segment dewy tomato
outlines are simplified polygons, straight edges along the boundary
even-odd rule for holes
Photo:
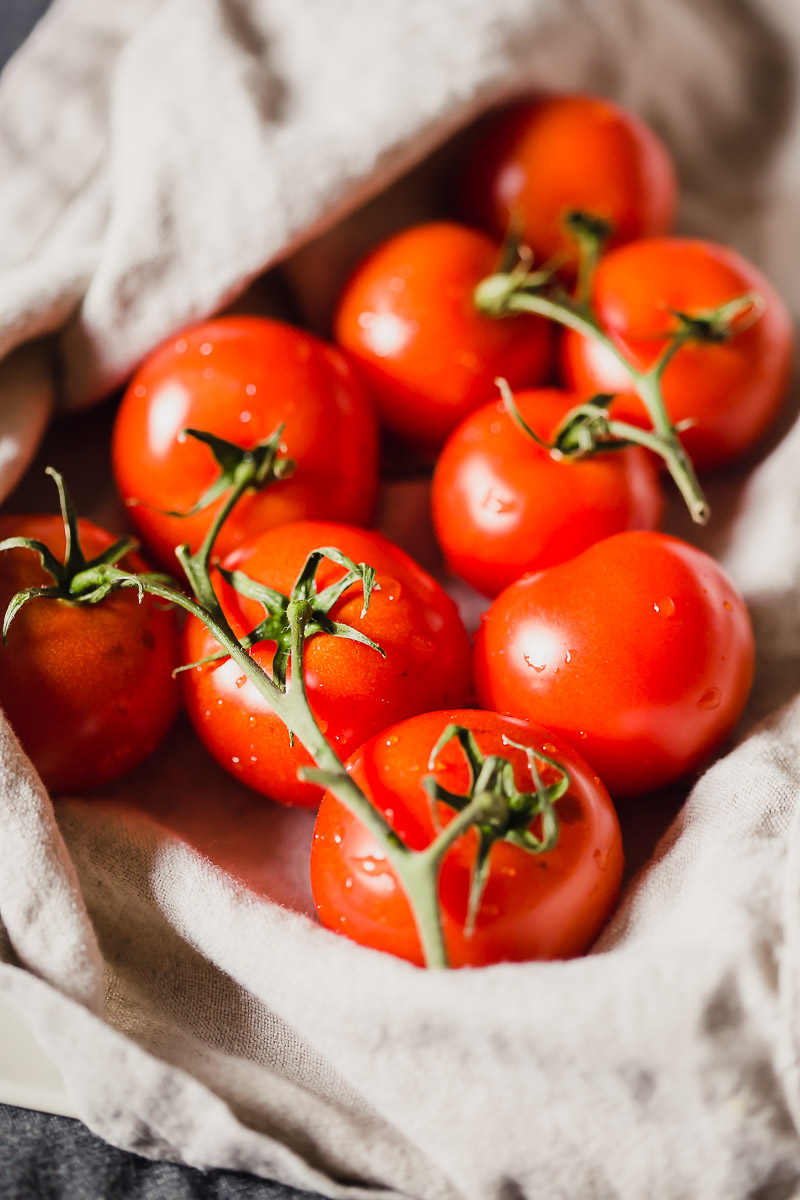
[[[472,295],[478,283],[497,268],[500,245],[482,233],[454,223],[437,222],[408,229],[380,245],[359,265],[342,292],[335,322],[337,342],[354,357],[385,425],[423,446],[438,446],[467,414],[495,396],[495,376],[505,376],[512,387],[538,384],[545,376],[549,361],[550,331],[541,318],[524,316],[498,322],[477,312]]]
[[[522,103],[490,117],[467,162],[461,189],[461,206],[467,217],[503,237],[513,216],[520,222],[522,238],[530,247],[538,265],[558,254],[574,263],[577,243],[563,230],[563,219],[569,211],[579,210],[610,222],[613,228],[611,245],[618,245],[636,238],[667,233],[672,226],[676,202],[676,182],[673,164],[665,146],[645,123],[607,100],[579,95],[547,96]]]
[[[385,658],[370,646],[317,632],[306,641],[305,678],[310,705],[325,736],[343,758],[382,727],[421,710],[466,702],[470,683],[470,643],[456,609],[441,587],[403,552],[379,534],[322,522],[304,522],[273,529],[243,546],[224,561],[225,568],[238,570],[287,596],[310,551],[327,546],[335,547],[354,560],[375,567],[377,575],[367,614],[362,616],[363,588],[353,584],[329,612],[332,619],[357,629],[383,648]],[[202,740],[221,765],[247,785],[282,803],[316,807],[322,793],[318,787],[297,780],[297,769],[312,762],[298,741],[292,748],[286,728],[233,659],[226,658],[184,673],[186,708]],[[239,637],[254,629],[264,617],[262,608],[218,579],[218,590],[226,616]],[[217,642],[196,617],[189,617],[184,634],[184,663],[196,662],[217,651]],[[253,658],[271,675],[276,643],[264,640],[252,649]],[[319,591],[344,575],[344,568],[326,560],[317,574]]]
[[[665,370],[662,382],[663,399],[673,424],[689,423],[680,436],[696,468],[710,468],[730,461],[754,444],[774,419],[786,391],[792,361],[793,341],[791,318],[782,299],[762,273],[734,250],[710,242],[679,238],[656,238],[635,242],[603,257],[594,276],[592,301],[601,326],[624,356],[639,369],[650,368],[680,324],[677,314],[701,315],[748,293],[755,293],[764,303],[759,317],[745,311],[723,340],[688,344],[679,349]],[[565,374],[571,385],[585,394],[596,392],[620,393],[610,410],[613,418],[648,427],[650,423],[641,402],[633,393],[629,375],[608,349],[569,330],[561,343]]]
[[[179,688],[171,673],[178,664],[178,632],[175,613],[148,596],[140,602],[136,590],[116,591],[96,604],[81,606],[59,599],[33,598],[20,609],[9,627],[6,647],[0,646],[0,705],[48,789],[56,793],[96,787],[121,776],[154,750],[171,725],[179,703]],[[30,550],[18,548],[0,553],[0,615],[16,593],[26,588],[52,586],[53,581]],[[64,523],[60,516],[9,516],[0,520],[0,538],[25,537],[43,542],[61,561],[65,547]],[[83,519],[78,525],[81,550],[88,560],[107,550],[116,539]],[[133,553],[119,563],[124,569],[146,571],[146,565]]]
[[[657,470],[644,450],[632,447],[579,460],[556,459],[518,427],[501,399],[471,414],[448,440],[437,463],[433,479],[432,506],[436,534],[450,569],[480,591],[493,597],[526,572],[550,566],[576,555],[597,540],[627,529],[653,528],[659,523],[663,502]],[[513,401],[524,421],[543,439],[550,442],[563,416],[581,401],[577,395],[550,388],[518,392]]]
[[[163,563],[174,570],[174,547],[186,541],[196,550],[219,503],[187,519],[168,515],[165,510],[187,512],[218,477],[218,467],[208,447],[192,439],[178,440],[184,427],[197,428],[247,448],[266,438],[283,422],[283,442],[296,467],[293,475],[261,492],[243,497],[222,530],[216,549],[223,554],[269,527],[315,516],[361,525],[370,519],[376,494],[376,428],[374,416],[361,387],[340,352],[306,332],[278,321],[255,317],[228,317],[211,320],[178,334],[147,359],[129,385],[117,416],[112,449],[115,475],[122,499],[138,501],[129,511],[137,532]]]
[[[468,901],[477,845],[475,827],[455,841],[443,860],[439,883],[440,911],[450,965],[482,965],[502,961],[567,958],[586,952],[603,927],[618,897],[623,865],[621,836],[615,812],[604,786],[578,754],[561,739],[538,726],[493,713],[474,711],[427,712],[385,730],[365,743],[345,764],[364,792],[412,850],[424,849],[437,835],[430,798],[422,783],[431,774],[449,792],[463,794],[469,782],[467,765],[462,749],[452,740],[438,752],[433,770],[428,766],[431,753],[447,726],[453,723],[470,729],[483,756],[499,755],[512,763],[517,788],[530,792],[535,787],[525,752],[504,742],[504,737],[556,760],[569,774],[569,789],[554,807],[561,824],[555,846],[537,855],[499,839],[490,850],[490,869],[472,933],[467,930]],[[328,791],[320,806],[312,848],[310,881],[322,924],[356,941],[422,964],[422,952],[410,906],[384,851],[359,820]],[[437,821],[446,826],[455,810],[437,802]],[[543,781],[550,779],[551,769],[541,760],[538,765]]]
[[[635,794],[659,787],[702,765],[723,742],[742,712],[752,681],[754,658],[753,634],[745,604],[714,559],[678,539],[651,532],[628,532],[604,539],[568,562],[515,582],[492,603],[476,640],[475,663],[477,693],[483,706],[537,721],[568,739],[593,765],[614,797]]]

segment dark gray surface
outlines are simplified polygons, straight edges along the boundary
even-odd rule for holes
[[[2,67],[14,51],[22,42],[33,27],[49,6],[49,0],[0,0],[0,67]],[[101,4],[108,0],[99,0]]]
[[[310,1194],[236,1172],[220,1171],[203,1172],[163,1162],[154,1162],[109,1146],[93,1135],[79,1121],[0,1105],[0,1195],[3,1200],[186,1200],[320,1200]]]
[[[76,1120],[0,1105],[0,1197],[4,1200],[148,1200],[318,1200],[314,1195],[237,1172],[217,1171],[203,1172],[170,1163],[154,1162],[107,1145]],[[48,0],[0,0],[0,67],[4,65],[48,7]],[[98,3],[111,3],[115,0],[94,0]]]

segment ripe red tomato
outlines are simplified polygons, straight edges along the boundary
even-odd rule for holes
[[[493,397],[495,376],[504,375],[512,387],[539,383],[547,373],[550,338],[547,322],[528,316],[499,321],[481,315],[474,306],[473,293],[479,281],[496,270],[500,246],[485,234],[453,223],[438,222],[416,226],[385,241],[361,263],[343,290],[335,321],[336,341],[355,358],[384,423],[397,432],[426,446],[439,446],[464,416]]]
[[[752,264],[730,248],[699,240],[662,238],[632,243],[602,258],[595,276],[592,301],[602,327],[627,358],[640,370],[650,367],[666,345],[666,336],[680,326],[675,311],[692,314],[712,309],[746,293],[756,291],[765,301],[764,311],[754,323],[740,322],[740,330],[723,342],[685,345],[678,351],[663,375],[663,398],[673,423],[694,422],[681,436],[688,453],[697,468],[709,468],[729,461],[749,448],[773,421],[787,388],[793,350],[792,324],[787,308],[770,283]],[[613,417],[640,425],[650,425],[642,403],[634,394],[627,371],[607,349],[568,330],[562,342],[565,376],[578,391],[622,393],[610,409]]]
[[[580,95],[559,95],[523,102],[490,117],[468,160],[461,188],[462,206],[467,218],[503,237],[513,215],[522,220],[522,234],[539,264],[557,254],[563,254],[574,264],[577,244],[563,229],[563,216],[575,209],[609,220],[613,227],[612,246],[637,238],[666,233],[672,226],[676,204],[676,177],[671,157],[662,142],[642,120],[606,100]]]
[[[151,753],[167,732],[177,711],[180,690],[171,673],[178,663],[178,632],[175,614],[146,596],[140,604],[136,591],[116,591],[93,606],[79,606],[62,600],[33,598],[18,612],[9,629],[6,647],[0,646],[0,705],[49,791],[60,793],[97,787],[119,777]],[[24,548],[0,553],[0,612],[4,613],[11,598],[20,590],[54,584],[34,553]],[[16,536],[38,539],[63,561],[65,538],[61,516],[8,516],[0,520],[0,539]],[[115,539],[92,523],[79,521],[80,546],[87,560],[105,551]],[[139,555],[128,555],[119,565],[132,570],[147,570]]]
[[[178,440],[184,427],[199,428],[247,448],[268,437],[279,423],[285,424],[283,441],[296,466],[295,474],[257,494],[244,496],[221,532],[216,548],[222,555],[249,538],[273,526],[310,517],[324,517],[358,524],[370,520],[376,493],[376,430],[374,416],[361,388],[341,354],[312,335],[277,321],[254,317],[228,317],[209,321],[183,332],[154,352],[131,381],[118,412],[112,447],[114,472],[122,498],[141,501],[129,511],[137,532],[162,562],[174,569],[174,547],[186,541],[196,550],[219,504],[189,518],[170,517],[158,510],[188,511],[218,476],[218,468],[208,447],[192,439]]]
[[[412,849],[422,850],[436,837],[430,798],[421,783],[430,773],[449,791],[463,795],[469,781],[464,753],[452,740],[439,753],[433,773],[427,766],[432,751],[449,722],[470,728],[483,755],[497,754],[511,761],[520,790],[535,789],[525,753],[503,743],[503,735],[557,760],[570,774],[570,789],[555,806],[561,825],[555,847],[535,855],[504,841],[495,842],[490,854],[490,870],[472,935],[465,931],[471,875],[478,843],[474,827],[456,841],[442,862],[439,891],[444,937],[451,966],[481,965],[502,961],[569,958],[587,951],[613,910],[619,891],[623,866],[622,842],[616,814],[603,784],[573,749],[541,727],[493,713],[466,710],[428,713],[411,718],[372,737],[345,764],[371,801]],[[423,964],[422,953],[410,906],[384,851],[359,820],[329,792],[324,795],[317,819],[311,857],[311,882],[317,910],[324,925],[360,943]],[[438,818],[444,827],[454,814],[452,809],[438,802]],[[538,763],[543,783],[553,783],[551,767]]]
[[[366,615],[362,618],[363,591],[360,585],[350,587],[330,611],[331,618],[360,630],[385,650],[385,659],[373,647],[317,633],[306,641],[305,676],[310,705],[326,738],[343,758],[379,729],[416,712],[449,703],[464,704],[470,685],[470,644],[454,604],[435,581],[406,554],[378,534],[323,522],[305,522],[273,529],[235,551],[223,563],[287,595],[308,554],[317,547],[334,546],[357,562],[365,562],[377,570],[377,583]],[[312,761],[299,742],[292,749],[286,729],[236,663],[227,658],[184,673],[186,708],[203,742],[223,767],[245,784],[283,803],[317,807],[322,791],[297,779],[298,768]],[[218,579],[218,592],[226,615],[237,634],[246,634],[263,619],[263,610]],[[184,662],[196,662],[218,649],[218,644],[197,618],[189,617],[184,634]],[[343,576],[344,569],[327,560],[317,574],[319,591]],[[260,642],[251,652],[258,663],[271,673],[275,642]]]
[[[567,562],[514,583],[492,603],[476,640],[475,663],[477,695],[484,706],[539,721],[571,741],[597,770],[613,796],[636,794],[659,787],[702,765],[722,743],[741,714],[753,679],[754,640],[745,603],[715,561],[706,554],[675,538],[651,532],[627,532],[603,540]]]
[[[472,413],[448,440],[438,461],[433,478],[432,502],[435,531],[449,567],[482,593],[493,597],[524,573],[553,565],[574,556],[599,539],[627,529],[655,528],[664,506],[657,471],[646,452],[633,447],[580,460],[556,460],[517,427],[501,399]],[[542,439],[551,440],[564,414],[580,402],[577,395],[552,389],[519,392],[514,399],[523,419]]]

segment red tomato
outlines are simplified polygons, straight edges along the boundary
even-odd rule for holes
[[[698,469],[720,465],[743,453],[759,438],[775,417],[787,387],[793,352],[792,322],[786,306],[765,277],[753,265],[729,248],[698,240],[663,238],[633,243],[602,258],[595,276],[592,301],[602,327],[625,356],[639,369],[649,368],[666,345],[665,336],[679,328],[675,311],[694,314],[717,307],[750,291],[758,292],[766,304],[763,313],[753,324],[740,323],[740,330],[724,342],[685,345],[666,368],[663,379],[663,398],[673,423],[694,422],[681,436],[688,453]],[[568,330],[562,343],[565,373],[572,386],[583,392],[622,392],[610,411],[615,418],[649,426],[650,422],[623,366],[607,349]]]
[[[623,867],[622,841],[616,814],[603,784],[573,749],[541,727],[493,713],[466,710],[429,713],[411,718],[373,737],[347,761],[347,768],[380,812],[413,850],[423,849],[436,837],[430,799],[421,782],[432,773],[441,785],[460,795],[469,785],[466,763],[460,747],[452,740],[440,751],[433,773],[427,768],[431,752],[449,722],[470,728],[483,755],[497,754],[512,762],[518,787],[526,791],[535,789],[525,753],[503,743],[503,735],[552,757],[570,773],[570,789],[555,806],[561,825],[556,846],[542,854],[532,854],[504,841],[495,842],[490,855],[490,871],[472,935],[465,931],[471,875],[478,843],[474,827],[455,842],[442,863],[439,893],[445,942],[451,966],[482,965],[502,961],[569,958],[587,951],[611,913],[618,895]],[[409,904],[384,851],[359,820],[328,791],[319,807],[311,858],[311,883],[321,923],[360,943],[423,964],[421,948]],[[452,819],[453,810],[441,803],[436,806],[442,826]],[[553,783],[548,765],[538,763],[543,783]]]
[[[636,794],[664,785],[705,762],[722,743],[741,714],[753,679],[754,640],[745,604],[713,558],[675,538],[651,532],[627,532],[602,540],[570,561],[513,583],[491,606],[476,640],[475,667],[479,700],[484,706],[538,721],[573,742],[600,774],[613,796]]]
[[[575,209],[609,220],[613,227],[612,246],[642,237],[667,233],[672,226],[676,204],[676,177],[671,157],[660,139],[637,117],[604,99],[563,94],[524,102],[490,117],[468,160],[461,190],[463,210],[469,219],[503,237],[513,215],[521,219],[523,236],[539,264],[557,254],[564,254],[574,263],[577,243],[563,230],[565,214]]]
[[[175,614],[147,596],[140,604],[136,591],[117,591],[93,606],[80,606],[60,600],[33,598],[18,612],[9,629],[7,645],[0,648],[0,705],[47,788],[53,792],[77,791],[102,785],[124,774],[151,753],[166,734],[178,709],[179,688],[171,673],[178,663],[178,634]],[[12,596],[22,589],[54,584],[34,553],[22,548],[0,553],[0,612],[4,613]],[[60,515],[6,517],[0,520],[0,538],[22,536],[43,541],[62,562],[66,543]],[[87,521],[79,521],[80,547],[88,560],[106,550],[115,539]],[[139,555],[129,555],[119,564],[132,570],[147,570]]]
[[[343,290],[335,321],[336,339],[357,361],[381,417],[390,428],[420,444],[439,446],[465,415],[495,396],[494,377],[504,375],[512,387],[541,382],[548,368],[550,337],[547,323],[536,317],[525,316],[499,321],[480,315],[473,304],[473,292],[479,281],[496,270],[500,246],[484,234],[456,224],[440,222],[416,226],[384,242],[362,262]]]
[[[594,542],[627,529],[654,528],[659,522],[663,505],[657,471],[646,452],[634,447],[581,460],[555,459],[519,429],[500,399],[470,415],[446,443],[433,476],[432,499],[434,528],[450,569],[484,594],[494,596],[526,572],[550,566],[576,555]],[[581,399],[576,395],[553,389],[519,392],[514,399],[523,418],[544,440],[551,440],[562,417]]]
[[[366,562],[377,570],[377,584],[367,614],[362,618],[363,589],[353,585],[330,611],[331,618],[359,629],[385,650],[385,659],[372,647],[319,633],[306,640],[305,675],[310,705],[325,736],[342,758],[384,726],[427,708],[466,701],[470,684],[470,644],[456,609],[441,587],[406,554],[378,534],[327,523],[303,522],[269,531],[226,558],[225,567],[238,570],[287,595],[309,552],[319,547],[334,546],[357,562]],[[184,673],[186,708],[202,740],[221,765],[247,785],[283,803],[316,807],[322,790],[297,779],[297,770],[312,761],[300,743],[291,748],[287,731],[234,661],[227,659]],[[263,619],[263,610],[219,580],[218,591],[227,617],[238,634],[247,633]],[[197,618],[189,617],[184,633],[184,662],[196,662],[218,649],[217,643]],[[344,569],[326,560],[317,574],[319,591],[344,575]],[[252,650],[255,660],[271,673],[275,642],[262,642]]]
[[[162,562],[174,568],[174,547],[186,541],[196,550],[218,505],[188,519],[166,516],[162,510],[187,511],[216,479],[219,470],[208,447],[191,439],[177,440],[184,427],[199,428],[247,448],[268,437],[279,423],[285,423],[283,441],[297,468],[290,478],[243,498],[224,527],[216,546],[221,555],[269,527],[309,517],[325,517],[359,524],[370,519],[376,494],[376,431],[374,417],[361,388],[341,354],[312,335],[277,321],[254,317],[227,317],[206,322],[182,333],[156,351],[139,370],[125,393],[115,426],[112,451],[117,484],[123,498],[142,502],[129,510],[137,532]]]

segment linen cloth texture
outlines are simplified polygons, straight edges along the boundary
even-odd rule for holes
[[[304,867],[312,825],[305,814],[252,815],[263,886],[244,885],[205,841],[170,832],[169,803],[216,789],[220,819],[238,819],[236,786],[185,756],[168,757],[107,797],[50,802],[5,722],[0,727],[0,990],[29,1017],[91,1128],[126,1150],[201,1166],[247,1170],[331,1197],[413,1197],[417,1200],[779,1199],[800,1193],[800,828],[796,801],[800,784],[799,610],[800,431],[789,403],[782,432],[750,470],[712,482],[713,524],[700,541],[720,557],[752,605],[759,647],[758,677],[739,746],[702,776],[650,865],[628,888],[618,913],[593,955],[573,962],[430,974],[341,940],[313,923]],[[799,311],[800,138],[793,89],[800,53],[797,12],[787,3],[614,0],[382,0],[162,0],[58,0],[0,80],[0,341],[0,486],[6,494],[30,460],[53,403],[76,407],[107,393],[163,336],[227,303],[267,266],[283,258],[308,312],[319,302],[302,243],[335,246],[334,226],[489,104],[532,86],[604,90],[654,121],[680,160],[684,228],[733,242],[767,271]],[[678,513],[673,527],[699,540]]]

